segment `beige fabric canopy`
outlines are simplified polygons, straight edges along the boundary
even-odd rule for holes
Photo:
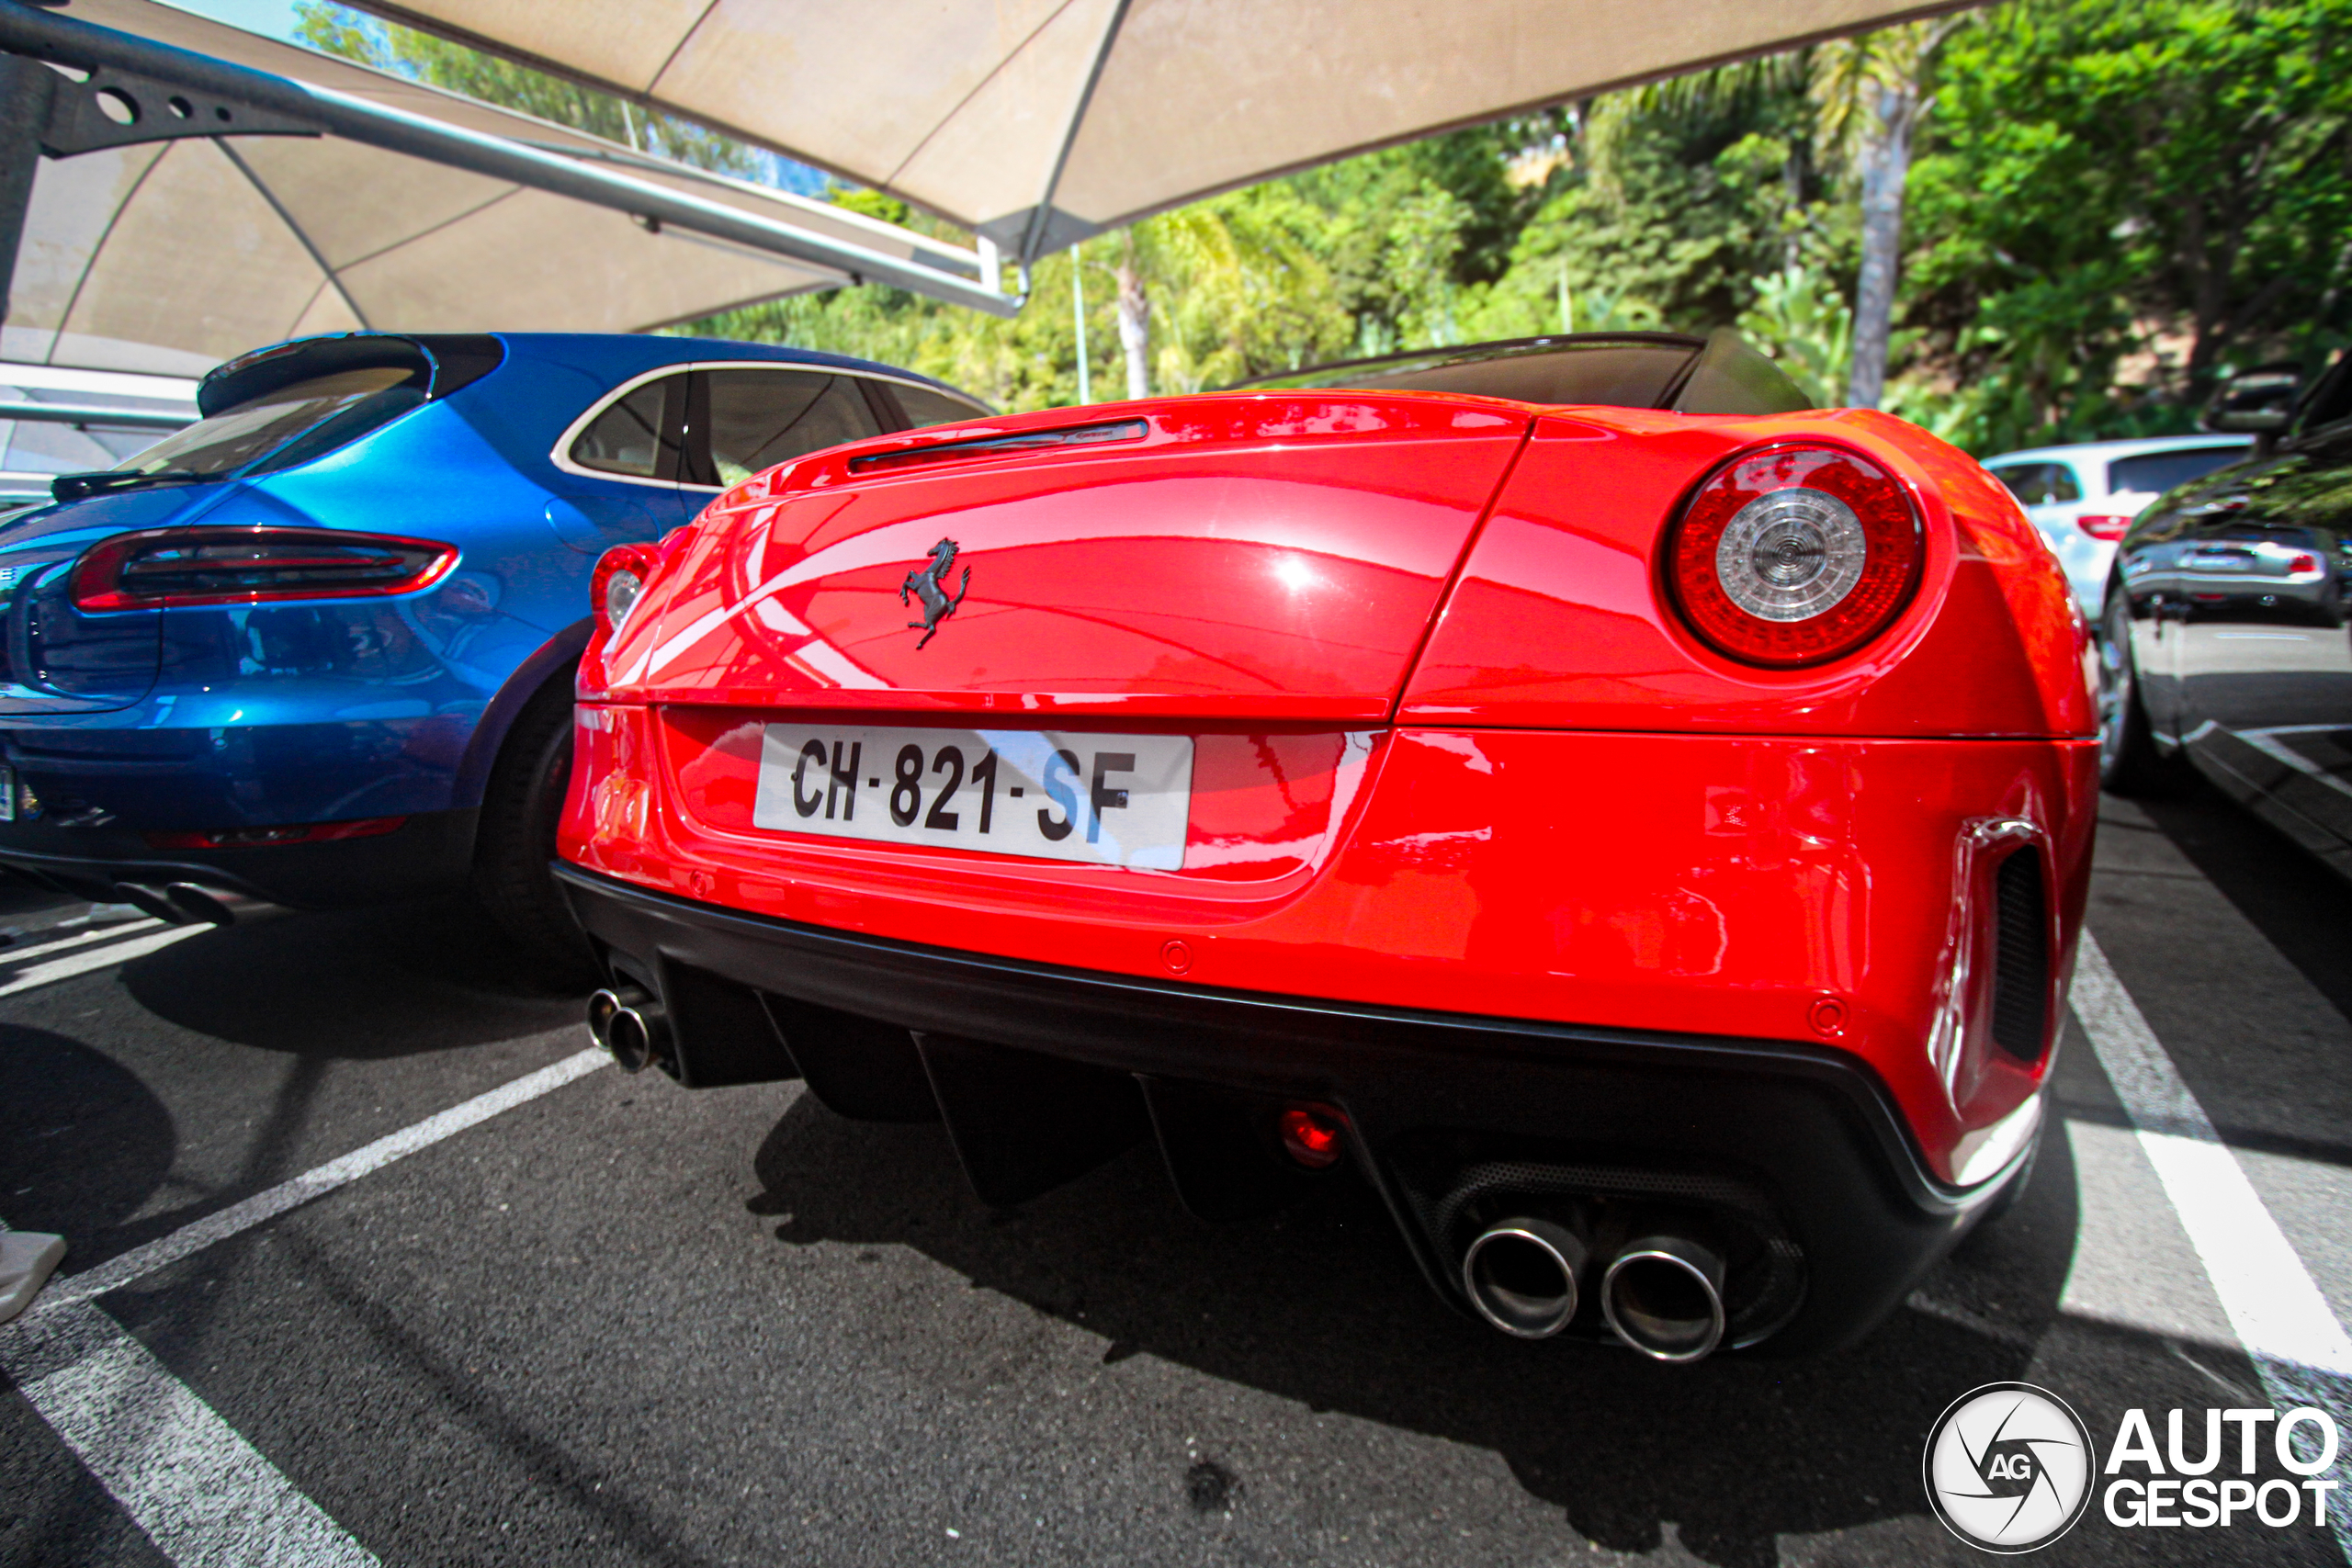
[[[1384,143],[1715,62],[1957,6],[1953,0],[358,0],[368,10],[549,68],[900,195],[1031,259],[1109,226],[1213,192]]]
[[[851,281],[846,272],[665,226],[654,233],[626,213],[345,139],[249,136],[152,142],[41,161],[0,342],[0,358],[23,363],[191,376],[243,349],[305,333],[360,329],[630,331],[696,318],[741,303]],[[449,125],[559,152],[871,252],[976,277],[983,258],[831,205],[639,157],[627,148],[143,0],[74,0],[70,17],[371,101]]]

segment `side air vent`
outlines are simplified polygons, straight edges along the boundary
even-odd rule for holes
[[[2029,844],[2015,851],[2001,863],[1995,874],[1997,931],[1992,1032],[1996,1044],[2028,1064],[2039,1061],[2046,1049],[2049,1032],[2050,964],[2042,855],[2039,848]]]
[[[1025,432],[1007,435],[945,442],[866,455],[853,458],[848,465],[853,474],[985,457],[1034,449],[1088,445],[1138,439],[1148,434],[1148,423],[1139,418]]]

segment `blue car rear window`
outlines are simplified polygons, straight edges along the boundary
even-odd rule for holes
[[[211,477],[258,465],[256,471],[272,471],[307,460],[350,441],[423,403],[427,396],[414,371],[404,367],[378,366],[340,371],[284,385],[206,418],[162,440],[118,466],[114,473]]]

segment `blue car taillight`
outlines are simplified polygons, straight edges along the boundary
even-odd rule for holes
[[[454,544],[324,529],[254,525],[164,528],[119,535],[89,547],[72,570],[70,595],[76,608],[90,613],[189,605],[402,593],[431,586],[456,565],[460,552]]]

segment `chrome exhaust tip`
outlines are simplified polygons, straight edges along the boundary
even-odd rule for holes
[[[1506,1220],[1488,1227],[1472,1241],[1462,1258],[1462,1281],[1474,1308],[1492,1325],[1518,1338],[1539,1339],[1557,1334],[1574,1319],[1579,1298],[1578,1280],[1589,1253],[1583,1242],[1565,1227],[1546,1220],[1521,1217]]]
[[[175,882],[167,885],[162,889],[163,897],[192,921],[206,922],[223,929],[236,924],[236,916],[233,910],[209,890],[188,882]]]
[[[1724,1266],[1715,1252],[1686,1238],[1655,1235],[1630,1243],[1611,1260],[1602,1281],[1601,1309],[1610,1326],[1632,1348],[1659,1361],[1684,1365],[1703,1359],[1721,1345],[1727,1325],[1723,1295]]]
[[[658,1001],[639,987],[627,986],[599,989],[588,1000],[587,1021],[594,1042],[608,1052],[622,1070],[632,1074],[643,1070],[666,1050],[668,1034],[667,1017]]]

